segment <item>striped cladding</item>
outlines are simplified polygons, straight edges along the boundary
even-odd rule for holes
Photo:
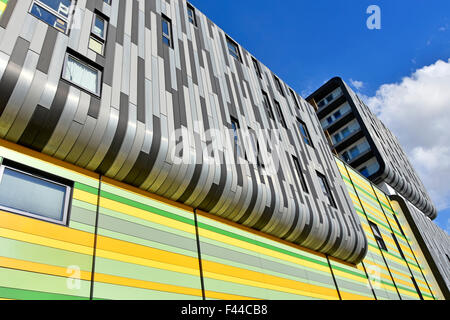
[[[188,211],[183,208],[169,205],[138,193],[129,191],[117,186],[112,181],[102,182],[99,214],[94,293],[94,298],[123,299],[201,299],[202,295],[194,218],[192,211]]]
[[[204,212],[186,206],[75,167],[11,143],[0,140],[0,161],[7,159],[74,181],[68,226],[61,226],[0,210],[0,299],[126,299],[256,299],[419,299],[411,279],[413,275],[424,299],[433,299],[435,282],[423,261],[423,256],[416,244],[409,244],[415,238],[408,227],[401,228],[395,220],[404,221],[400,208],[392,205],[388,197],[338,160],[338,165],[369,242],[369,251],[361,264],[354,265],[293,244]],[[370,228],[369,220],[377,224],[387,247],[387,251],[380,249]],[[400,244],[398,249],[392,233]]]
[[[91,198],[96,199],[98,176],[86,172],[82,174],[71,169],[61,163],[57,164],[49,157],[39,157],[40,159],[30,156],[30,152],[23,148],[8,149],[0,145],[0,157],[8,159],[57,175],[75,182],[70,209],[70,221],[67,227],[37,220],[11,213],[0,211],[0,298],[21,299],[89,299],[93,255],[96,206],[92,204]],[[94,190],[94,195],[88,198],[79,192],[78,186],[79,182]]]
[[[414,285],[412,278],[413,276],[424,299],[434,299],[433,293],[424,277],[422,269],[418,264],[414,254],[408,243],[408,237],[413,237],[412,232],[408,235],[403,235],[395,219],[390,201],[383,192],[366,180],[358,173],[337,159],[337,163],[346,184],[356,210],[369,241],[369,251],[362,263],[370,277],[372,287],[377,299],[398,299],[407,300],[420,298]],[[369,221],[376,224],[379,229],[387,250],[380,248],[370,227]],[[395,243],[395,238],[399,245]]]
[[[208,291],[244,296],[253,299],[339,299],[326,256],[281,241],[281,240],[269,238],[238,225],[234,225],[199,211],[198,220],[198,229],[201,248],[202,266],[207,299],[212,299],[216,297],[208,295]],[[367,299],[367,290],[360,284],[368,279],[354,279],[356,266],[342,268],[343,264],[336,263],[336,267],[342,275],[342,283],[348,285],[341,290],[345,290],[345,297],[349,299]]]

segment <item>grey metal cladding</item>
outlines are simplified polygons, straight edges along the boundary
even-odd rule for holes
[[[2,130],[0,137],[31,148],[171,199],[226,218],[286,240],[353,263],[360,262],[367,250],[367,241],[331,152],[325,146],[325,138],[313,108],[296,93],[298,108],[282,80],[283,96],[276,89],[271,71],[259,62],[262,78],[256,73],[249,53],[239,47],[242,62],[229,55],[227,44],[227,35],[196,9],[197,27],[188,21],[185,1],[113,0],[111,7],[99,1],[76,1],[77,22],[66,35],[28,13],[32,0],[19,1],[10,1],[7,11],[11,18],[0,35],[0,43],[9,42],[0,48],[0,58],[6,67],[0,76],[0,118]],[[68,48],[103,71],[101,95],[97,97],[61,79],[65,53]],[[258,151],[247,141],[242,142],[248,158],[241,157],[239,165],[234,164],[234,146],[230,139],[231,116],[236,118],[244,132],[248,129],[255,132],[259,140],[271,141],[272,128],[277,128],[281,144],[263,143],[260,148],[261,159],[265,164],[279,157],[280,167],[276,173],[270,173],[266,169],[248,161]],[[104,57],[88,48],[94,10],[109,18]],[[185,131],[182,163],[173,162],[171,152],[175,144],[170,135],[177,129]],[[268,93],[272,109],[278,101],[286,122],[285,129],[274,108],[275,119],[270,118],[263,105],[263,91]],[[326,176],[338,208],[329,205],[318,180],[317,171]],[[168,48],[162,40],[161,14],[172,22],[172,45]],[[306,144],[298,130],[297,116],[309,127],[313,147]],[[309,191],[304,192],[291,157],[297,157]],[[12,92],[19,85],[25,98],[18,100]],[[36,64],[25,62],[29,51],[33,52]],[[21,74],[32,78],[25,87]],[[213,161],[203,158],[205,147]],[[7,105],[8,114],[18,115],[1,117]]]
[[[337,100],[347,101],[352,109],[365,138],[366,138],[380,166],[379,170],[369,177],[376,185],[384,182],[388,184],[397,192],[404,197],[432,219],[437,218],[437,211],[422,182],[407,157],[394,134],[379,120],[367,106],[341,78],[335,77],[322,86],[306,99],[314,99],[318,102],[338,87],[342,88],[344,98],[338,98]],[[322,113],[325,108],[318,110],[319,117],[322,119],[327,116]]]

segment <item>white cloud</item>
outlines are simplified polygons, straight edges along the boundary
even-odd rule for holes
[[[364,83],[361,81],[354,80],[350,79],[350,82],[353,87],[358,90],[364,87]]]
[[[386,84],[381,86],[374,97],[363,97],[369,106],[398,138],[413,165],[418,173],[439,210],[450,208],[450,58],[447,62],[440,60],[431,65],[415,71],[412,75],[403,79],[400,83]]]

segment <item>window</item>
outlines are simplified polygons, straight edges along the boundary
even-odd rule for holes
[[[335,208],[336,208],[336,205],[329,186],[325,176],[318,172],[317,173],[319,180],[320,185],[323,193],[328,200],[329,205]]]
[[[284,96],[284,94],[280,80],[274,75],[273,78],[274,76],[274,81],[277,88],[277,89],[282,96]]]
[[[290,93],[297,108],[300,109],[299,103],[298,102],[296,98],[296,96],[293,90],[291,89],[289,89]]]
[[[189,22],[193,24],[195,26],[197,26],[197,24],[195,10],[190,4],[187,4],[187,14]]]
[[[104,51],[108,21],[97,13],[95,13],[94,16],[92,26],[90,39],[89,44],[89,48],[98,54],[103,55]]]
[[[111,5],[111,1],[113,0],[103,0],[104,2],[105,3],[109,5]]]
[[[170,19],[164,16],[162,16],[162,40],[167,46],[172,47],[172,28]]]
[[[337,110],[339,111],[336,111],[333,115],[336,121],[338,119],[342,116],[341,110]]]
[[[227,43],[229,54],[233,56],[236,59],[240,61],[241,61],[241,59],[239,49],[237,44],[232,40],[228,37],[227,38]]]
[[[263,104],[265,109],[271,119],[275,120],[272,108],[270,102],[269,98],[266,92],[262,91],[263,99]]]
[[[259,65],[258,61],[254,58],[252,58],[253,64],[256,72],[260,79],[261,78],[262,80],[262,75]]]
[[[387,248],[382,236],[377,225],[374,223],[370,221],[369,222],[370,226],[375,237],[377,243],[380,249],[387,251]]]
[[[261,168],[265,168],[264,162],[262,156],[260,149],[260,145],[256,134],[250,127],[248,127],[248,131],[250,136],[250,141],[252,145],[253,149],[256,153],[256,163],[257,167]]]
[[[67,33],[71,17],[71,10],[72,0],[34,0],[30,9],[30,13],[39,19],[45,22],[51,26],[64,33]]]
[[[333,121],[333,118],[331,116],[327,118],[328,125],[329,123],[330,125]]]
[[[240,143],[239,132],[240,126],[238,120],[232,117],[231,118],[231,122],[233,133],[234,151],[235,157],[236,155],[236,160],[240,157],[242,157],[241,145]]]
[[[70,199],[71,189],[70,185],[55,181],[47,174],[20,165],[16,165],[6,159],[0,167],[0,209],[6,211],[64,225],[67,223],[68,210]]]
[[[101,71],[97,68],[96,68],[77,58],[71,54],[67,52],[66,56],[63,73],[63,79],[64,79],[79,87],[88,91],[100,97],[101,77]]]
[[[305,123],[298,118],[297,119],[299,123],[299,127],[301,135],[305,143],[310,146],[313,147],[312,141]]]
[[[273,102],[275,103],[276,110],[278,117],[279,118],[281,122],[283,127],[286,128],[287,128],[286,122],[282,112],[281,107],[278,101]]]
[[[369,171],[367,167],[363,167],[360,171],[361,174],[367,178],[371,175],[370,174]]]
[[[301,168],[299,161],[297,157],[293,156],[293,161],[297,171],[298,175],[299,176],[302,188],[305,193],[309,193],[305,179],[302,171]]]
[[[347,151],[345,151],[342,155],[343,158],[347,163],[351,160],[349,155]]]

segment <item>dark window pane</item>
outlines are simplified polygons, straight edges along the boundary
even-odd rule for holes
[[[34,1],[37,3],[41,3],[47,6],[55,11],[55,13],[59,14],[64,17],[67,18],[69,17],[70,13],[71,0],[40,0],[38,1]]]
[[[162,20],[162,28],[163,34],[168,35],[169,35],[169,25],[168,21],[164,20]]]
[[[93,31],[93,33],[103,39],[105,38],[105,28],[106,24],[105,20],[104,20],[97,15],[95,17],[95,21]]]
[[[66,33],[67,29],[67,22],[63,20],[54,14],[49,12],[49,11],[40,6],[35,3],[32,8],[31,10],[31,14],[50,25],[54,27],[60,31],[64,33]]]

